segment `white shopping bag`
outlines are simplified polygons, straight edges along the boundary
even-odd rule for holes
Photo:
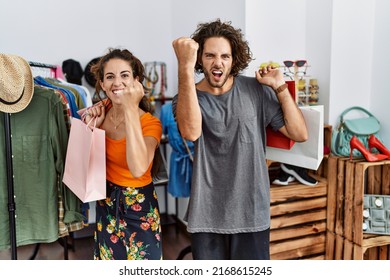
[[[296,142],[294,146],[290,150],[268,147],[266,147],[266,158],[270,160],[293,165],[314,170],[317,170],[323,158],[323,153],[324,145],[323,140],[324,126],[323,105],[317,105],[315,106],[310,106],[300,107],[304,117],[308,131],[308,140],[301,143]]]

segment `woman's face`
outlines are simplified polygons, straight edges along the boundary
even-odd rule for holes
[[[104,67],[104,74],[103,79],[100,83],[103,90],[110,99],[114,98],[118,94],[122,93],[126,86],[130,85],[134,82],[133,71],[128,61],[116,58],[115,58],[108,61],[107,62]]]

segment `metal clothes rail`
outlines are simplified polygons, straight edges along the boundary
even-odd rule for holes
[[[11,256],[12,260],[17,260],[17,251],[16,230],[15,213],[16,207],[14,197],[13,167],[12,158],[12,141],[11,124],[10,119],[11,113],[4,113],[5,142],[6,158],[6,171],[8,195],[8,204],[10,235]],[[28,62],[31,67],[49,68],[55,70],[58,66],[36,62]],[[38,252],[40,245],[38,242],[30,259],[34,259]],[[67,259],[67,239],[65,239],[64,245],[64,258]]]

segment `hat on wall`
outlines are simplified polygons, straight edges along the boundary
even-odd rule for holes
[[[93,59],[86,65],[84,73],[85,73],[85,78],[87,82],[90,86],[95,87],[96,81],[94,74],[91,71],[91,67],[95,64],[100,60],[100,57],[97,57]]]
[[[25,109],[32,99],[34,91],[34,81],[30,65],[26,60],[19,56],[14,55],[0,54],[0,111],[7,113],[16,113]]]
[[[78,85],[82,85],[82,84],[81,80],[84,73],[81,66],[79,62],[73,59],[68,59],[62,62],[62,69],[65,75],[66,80],[70,83],[73,83]]]

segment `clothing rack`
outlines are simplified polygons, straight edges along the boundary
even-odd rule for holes
[[[6,159],[7,173],[6,171],[7,178],[8,200],[9,223],[10,227],[10,233],[11,257],[13,260],[17,260],[16,237],[15,209],[14,193],[13,176],[12,153],[11,136],[10,113],[4,113],[5,142],[6,154]]]
[[[54,69],[54,71],[57,67],[57,66],[49,64],[42,63],[38,62],[31,62],[30,60],[29,65],[32,67],[36,67],[45,68]]]
[[[12,158],[12,141],[11,124],[10,119],[11,113],[4,113],[5,142],[6,154],[6,166],[8,197],[8,204],[10,235],[11,256],[12,260],[16,260],[17,258],[16,226],[15,217],[15,213],[16,207],[14,197],[13,167]],[[55,70],[57,67],[54,65],[47,64],[35,62],[29,62],[30,67],[36,67],[47,68]],[[64,258],[68,259],[67,237],[63,237],[65,242],[63,242],[64,250]],[[38,242],[30,259],[31,260],[35,258],[39,250],[40,245]]]

